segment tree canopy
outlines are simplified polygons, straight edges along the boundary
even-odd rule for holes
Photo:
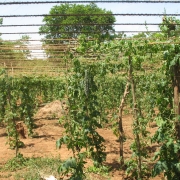
[[[113,16],[111,11],[108,11],[104,9],[99,8],[96,4],[92,3],[91,3],[87,5],[77,4],[64,4],[53,6],[49,13],[49,15],[54,15],[52,16],[46,16],[43,18],[43,22],[45,22],[45,25],[41,26],[39,30],[39,34],[45,35],[45,39],[71,38],[77,38],[79,34],[84,34],[90,37],[94,37],[94,35],[106,36],[106,35],[110,34],[110,32],[114,31],[113,24],[115,21],[115,17]],[[103,14],[109,14],[111,15],[102,16],[102,13]],[[93,15],[91,14],[101,14],[101,15]]]
[[[4,19],[0,18],[0,26],[2,24],[3,20]]]

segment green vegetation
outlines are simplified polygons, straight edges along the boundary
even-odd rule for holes
[[[57,170],[59,166],[59,165],[64,163],[60,158],[60,157],[37,158],[31,157],[33,158],[24,158],[20,153],[18,156],[14,158],[9,160],[5,165],[0,167],[0,173],[4,173],[4,174],[5,175],[0,175],[0,178],[12,178],[16,180],[23,179],[40,180],[51,175],[57,178],[63,178],[63,176],[60,176]],[[91,166],[86,170],[87,180],[96,179],[93,174],[97,174],[99,178],[100,177],[105,177],[105,179],[109,179],[108,176],[108,169],[106,166],[102,166],[98,168],[93,166]],[[9,173],[5,174],[7,171]],[[65,177],[68,178],[68,176]]]
[[[74,38],[79,42],[73,50],[68,47],[63,55],[63,59],[65,63],[65,77],[58,77],[54,78],[42,76],[38,77],[28,76],[17,77],[11,76],[3,68],[0,74],[0,122],[6,125],[10,147],[16,150],[16,157],[8,162],[1,170],[11,169],[12,170],[30,168],[30,171],[36,169],[35,173],[31,177],[29,173],[23,174],[16,174],[16,178],[37,179],[41,177],[38,168],[47,165],[47,169],[51,166],[50,172],[54,172],[59,177],[79,180],[88,178],[87,172],[107,174],[109,170],[104,164],[106,160],[106,148],[104,144],[104,138],[98,133],[98,129],[109,126],[116,136],[119,143],[119,169],[125,169],[129,177],[140,180],[163,174],[168,180],[179,179],[180,175],[180,104],[179,100],[180,88],[180,49],[179,24],[179,20],[172,17],[168,18],[164,17],[160,27],[161,33],[143,33],[127,38],[122,35],[122,39],[106,39],[104,42],[104,36],[110,33],[113,29],[112,25],[115,20],[113,16],[108,16],[101,20],[100,16],[88,16],[93,13],[106,13],[111,14],[111,12],[99,9],[94,3],[86,6],[65,4],[60,6],[56,6],[51,9],[50,14],[88,14],[78,19],[81,26],[77,26],[77,16],[68,16],[44,17],[44,21],[46,25],[40,28],[40,33],[46,35],[45,39],[45,50],[51,56],[56,56],[55,52],[60,54],[59,49],[46,49],[52,45],[62,44],[66,45],[66,41],[56,40],[60,38]],[[21,118],[27,124],[29,136],[33,136],[34,121],[33,116],[39,104],[38,97],[42,98],[44,102],[49,102],[56,99],[65,99],[68,106],[67,114],[59,122],[64,125],[65,130],[63,136],[58,140],[56,144],[59,149],[64,143],[70,151],[71,149],[73,155],[64,161],[52,159],[37,159],[33,158],[27,159],[22,156],[17,150],[24,145],[20,140],[16,128],[16,121]],[[132,117],[133,121],[132,128],[133,140],[130,147],[132,154],[130,158],[125,159],[123,145],[126,140],[126,135],[123,129],[123,112],[128,112]],[[152,122],[156,122],[157,130],[154,134],[150,134],[148,125]],[[109,23],[108,27],[81,25],[87,23]],[[148,148],[155,144],[159,147],[154,154],[154,159]],[[26,60],[29,52],[26,48],[21,54]],[[81,36],[77,33],[60,33],[63,31],[69,32],[74,31],[82,31]],[[86,166],[88,160],[92,160],[93,166],[88,168]],[[51,26],[57,24],[72,24],[67,26]],[[94,34],[85,34],[86,31],[94,31]],[[15,44],[8,44],[12,50]],[[52,37],[52,42],[46,40]],[[101,33],[102,37],[95,37]],[[28,37],[23,38],[28,42]],[[90,41],[90,37],[95,38]],[[19,47],[23,44],[19,42]],[[11,58],[16,59],[15,55]]]
[[[57,5],[53,7],[52,8],[49,13],[49,15],[58,15],[56,16],[50,16],[44,17],[43,22],[45,22],[45,26],[40,27],[40,34],[45,34],[46,39],[53,39],[55,40],[61,38],[77,38],[80,34],[84,34],[88,37],[93,37],[96,35],[107,35],[111,32],[114,31],[113,24],[115,22],[115,18],[113,15],[109,16],[93,16],[90,14],[112,14],[112,12],[104,9],[99,8],[96,4],[92,3],[88,5],[74,4],[67,4]],[[84,16],[73,16],[76,14],[82,15]],[[55,44],[59,44],[59,42],[54,41]],[[67,15],[71,15],[72,13],[72,17]],[[94,23],[94,26],[90,25]],[[97,25],[100,24],[102,25]],[[55,25],[57,26],[52,26]]]
[[[7,176],[5,177],[1,175],[1,178],[8,178],[12,177],[16,180],[20,179],[24,179],[39,180],[45,177],[47,177],[51,175],[58,177],[57,169],[58,167],[62,162],[59,157],[45,158],[25,158],[20,154],[18,154],[18,156],[10,160],[2,167],[0,167],[0,172],[9,172],[8,177]]]
[[[28,135],[33,137],[33,125],[34,127],[33,118],[34,114],[39,104],[39,101],[38,97],[41,97],[44,102],[49,102],[64,97],[64,83],[62,79],[51,78],[45,77],[29,77],[25,76],[18,78],[14,78],[8,75],[5,70],[2,70],[0,76],[1,74],[0,85],[0,100],[1,104],[0,109],[0,122],[6,125],[9,142],[8,142],[11,148],[16,149],[16,157],[18,153],[18,148],[22,146],[20,141],[18,135],[16,127],[16,121],[20,119],[24,121],[28,128]]]
[[[68,38],[72,39],[76,39],[80,35],[84,34],[90,38],[96,37],[95,38],[99,37],[99,39],[103,40],[109,38],[110,34],[114,32],[113,23],[115,22],[115,18],[112,14],[112,12],[104,9],[99,8],[96,4],[92,3],[88,5],[76,4],[70,4],[66,4],[56,5],[50,10],[49,15],[58,15],[56,16],[45,16],[43,20],[45,23],[45,25],[41,26],[38,33],[45,35],[45,37],[43,40],[44,44],[44,48],[49,58],[56,58],[64,56],[61,54],[65,51],[68,51],[69,45],[71,48],[71,42],[67,40]],[[90,14],[111,14],[107,16],[101,16],[97,15],[93,16]],[[75,14],[80,15],[82,14],[82,16],[72,16]]]
[[[31,57],[30,51],[27,46],[28,46],[29,42],[29,36],[25,35],[26,36],[22,36],[21,39],[12,42],[8,41],[5,41],[1,39],[0,40],[0,48],[1,46],[0,55],[0,59],[4,61],[3,62],[7,63],[12,61],[15,60],[22,60],[20,61],[26,60]]]

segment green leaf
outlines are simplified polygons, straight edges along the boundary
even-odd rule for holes
[[[178,172],[180,172],[180,163],[178,163],[174,166],[176,166]]]
[[[63,165],[66,169],[71,168],[75,169],[77,166],[76,159],[75,158],[71,158],[67,160],[63,163]]]
[[[152,177],[154,177],[158,175],[165,170],[163,164],[165,164],[160,161],[158,161],[154,166],[152,172]]]
[[[160,127],[165,123],[163,119],[160,117],[156,117],[158,118],[155,118],[156,123],[158,127]]]

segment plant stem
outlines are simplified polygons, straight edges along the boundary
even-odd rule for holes
[[[119,108],[118,124],[119,126],[119,135],[120,151],[120,165],[123,166],[124,164],[123,149],[123,142],[124,134],[122,122],[122,114],[125,101],[126,98],[129,93],[129,83],[127,83],[125,88],[123,96],[121,100],[121,102]]]
[[[134,126],[139,127],[138,114],[138,110],[136,98],[136,89],[134,80],[133,75],[133,68],[132,63],[131,56],[129,56],[129,79],[131,83],[131,87],[133,102],[133,109],[134,121],[136,125]],[[138,180],[142,179],[142,170],[141,165],[142,167],[141,151],[141,146],[139,134],[136,131],[135,136],[135,142],[138,149],[138,173],[137,171],[138,175]]]
[[[174,70],[173,74],[174,74],[173,80],[174,96],[174,104],[175,120],[175,124],[176,134],[177,140],[180,140],[180,119],[179,121],[180,117],[180,104],[179,100],[180,86],[180,67],[179,63],[176,63],[174,66],[173,70]],[[179,150],[177,154],[178,158],[179,160],[180,158],[180,152]],[[180,173],[178,173],[178,179],[180,180]]]

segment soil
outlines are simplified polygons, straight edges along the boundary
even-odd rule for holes
[[[22,153],[24,157],[55,157],[59,156],[63,160],[64,160],[71,156],[71,151],[69,151],[64,144],[61,149],[56,149],[56,140],[63,136],[64,128],[59,123],[57,119],[46,119],[44,113],[42,113],[42,107],[37,114],[38,116],[37,120],[34,121],[37,127],[34,131],[38,134],[38,138],[32,138],[20,139],[25,143],[25,147],[20,149],[20,153]],[[112,170],[110,173],[110,180],[119,180],[124,179],[125,175],[124,171],[119,171],[118,167],[119,151],[119,144],[116,137],[113,133],[111,129],[107,128],[104,128],[97,131],[105,138],[105,142],[107,157],[105,164],[112,168]],[[132,117],[126,114],[123,118],[123,126],[126,138],[127,138],[124,144],[124,155],[125,159],[129,158],[132,154],[130,148],[133,139],[132,130]],[[11,150],[6,142],[7,142],[6,131],[4,127],[0,127],[0,140],[1,144],[0,149],[0,164],[3,164],[15,156],[15,150]],[[56,113],[52,111],[54,109],[59,111],[60,109],[52,107],[58,104],[57,102],[50,105],[52,106],[50,109],[49,103],[48,106],[48,112],[53,114]],[[154,124],[150,129],[152,135],[156,130],[157,128]],[[152,180],[162,179],[159,177],[157,177]],[[42,115],[42,120],[40,117],[40,112]],[[47,117],[49,118],[49,115],[46,114]],[[58,118],[60,115],[58,113]],[[27,132],[26,135],[27,138]]]

